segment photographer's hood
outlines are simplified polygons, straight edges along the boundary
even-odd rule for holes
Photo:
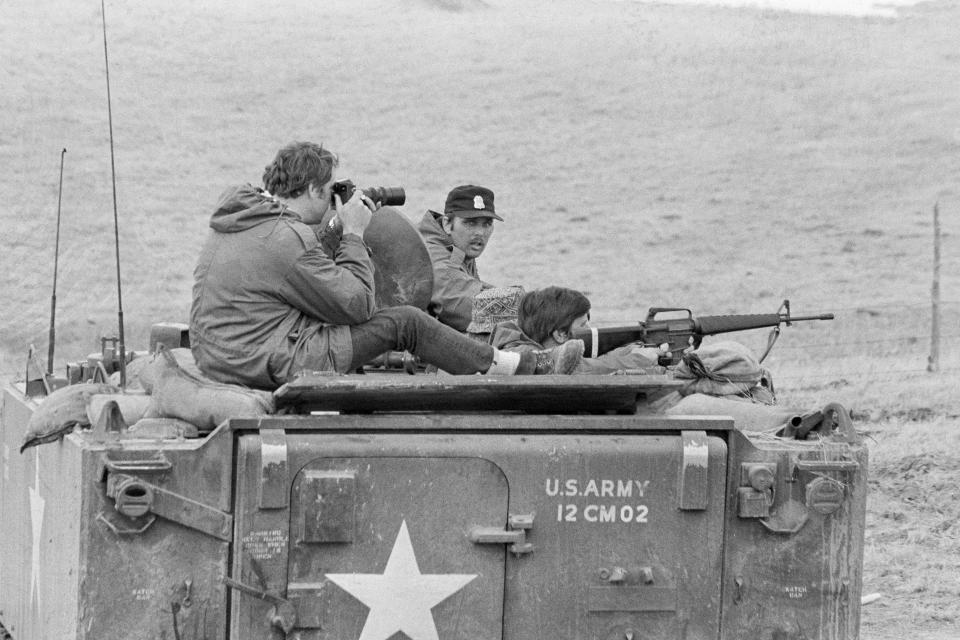
[[[222,233],[234,233],[248,229],[269,220],[275,220],[280,216],[285,214],[299,220],[299,216],[261,190],[249,184],[227,188],[221,195],[210,221],[210,228]]]

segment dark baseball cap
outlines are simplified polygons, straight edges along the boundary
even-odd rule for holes
[[[494,194],[490,189],[473,185],[460,185],[450,191],[446,199],[444,213],[449,216],[457,216],[463,218],[474,218],[487,217],[502,221],[504,220],[495,213],[494,202]]]

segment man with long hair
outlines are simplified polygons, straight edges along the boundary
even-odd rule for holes
[[[573,289],[553,286],[525,293],[520,300],[516,322],[499,322],[489,340],[493,346],[499,349],[521,353],[559,347],[572,341],[575,330],[589,328],[591,304],[585,295]],[[601,374],[627,370],[640,370],[651,373],[660,373],[664,369],[657,365],[658,350],[640,345],[626,345],[594,358],[582,358],[573,373]]]

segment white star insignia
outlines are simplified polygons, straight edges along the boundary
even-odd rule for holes
[[[365,605],[370,609],[359,640],[386,640],[400,630],[412,640],[439,640],[431,609],[458,591],[475,578],[477,574],[421,574],[417,562],[405,521],[403,520],[383,574],[327,574],[327,578]]]

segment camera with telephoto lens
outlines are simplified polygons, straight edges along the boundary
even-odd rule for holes
[[[405,190],[401,187],[372,187],[362,189],[362,193],[375,203],[378,202],[383,206],[402,206],[405,202]],[[342,203],[347,203],[356,191],[356,186],[350,179],[344,179],[333,182],[332,189],[331,201],[335,206],[334,194],[339,195]]]

